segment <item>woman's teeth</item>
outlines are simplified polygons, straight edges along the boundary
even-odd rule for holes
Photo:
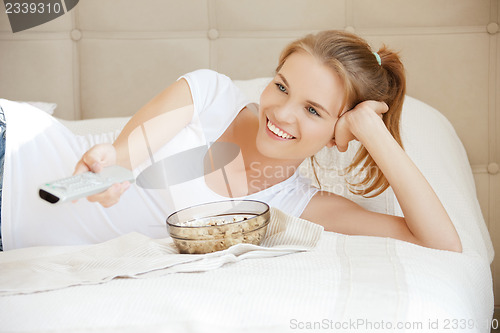
[[[268,129],[275,134],[280,137],[286,139],[293,139],[294,137],[284,132],[280,129],[278,128],[272,123],[268,120],[267,125]]]

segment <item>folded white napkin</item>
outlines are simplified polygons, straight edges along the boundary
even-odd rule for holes
[[[97,245],[60,247],[38,247],[8,251],[0,254],[0,295],[24,294],[64,288],[70,286],[102,283],[118,277],[140,278],[156,276],[178,272],[197,272],[215,269],[225,264],[249,258],[262,258],[271,257],[309,250],[315,247],[321,236],[324,227],[305,220],[290,216],[272,207],[270,221],[265,238],[260,246],[249,244],[237,244],[224,251],[196,255],[179,253],[171,238],[153,239],[138,233],[132,233]]]

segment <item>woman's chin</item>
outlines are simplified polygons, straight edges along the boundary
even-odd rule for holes
[[[262,139],[257,138],[256,144],[257,150],[260,154],[268,158],[286,160],[294,159],[293,152],[291,154],[282,146],[277,142],[274,142],[268,138],[260,138]]]
[[[277,158],[280,153],[277,146],[268,138],[257,137],[256,144],[257,151],[262,155],[271,158]]]

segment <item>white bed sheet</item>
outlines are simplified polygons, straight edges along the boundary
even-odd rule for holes
[[[323,327],[342,328],[346,331],[357,332],[390,331],[398,325],[404,325],[416,332],[487,332],[493,304],[489,263],[479,256],[433,250],[386,238],[347,236],[325,231],[318,245],[313,251],[263,259],[250,259],[226,265],[216,270],[198,273],[177,273],[149,279],[116,279],[103,284],[73,287],[34,294],[0,297],[0,331],[19,332],[78,332],[82,331],[103,332],[234,332],[238,331],[271,332],[294,331],[319,322]]]
[[[428,178],[450,214],[463,241],[464,254],[429,249],[386,238],[354,236],[325,232],[316,248],[311,251],[274,258],[250,259],[226,265],[216,270],[196,273],[179,273],[145,279],[116,279],[103,284],[80,286],[33,294],[0,297],[0,332],[199,332],[271,332],[292,331],[401,332],[397,325],[404,325],[407,332],[489,332],[493,309],[492,277],[489,265],[493,256],[493,250],[476,197],[474,183],[465,151],[451,125],[435,110],[416,100],[408,98],[403,116],[403,137],[407,151]],[[398,213],[398,207],[392,193],[388,192],[373,200],[355,198],[361,205],[389,213]],[[69,124],[80,128],[83,133],[100,120]],[[115,128],[104,135],[112,138],[127,119],[121,118]],[[258,90],[252,83],[253,95],[257,96]],[[38,250],[34,248],[16,250],[26,252]],[[328,152],[345,159],[347,155]],[[263,85],[264,79],[253,82]]]

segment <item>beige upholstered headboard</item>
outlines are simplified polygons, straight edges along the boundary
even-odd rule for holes
[[[377,0],[82,0],[73,10],[53,21],[19,33],[12,33],[4,9],[0,14],[0,97],[17,100],[57,102],[56,116],[67,119],[79,119],[129,115],[182,74],[200,68],[215,69],[235,79],[246,79],[272,75],[279,52],[287,42],[308,32],[326,29],[344,29],[358,33],[370,41],[375,48],[383,42],[400,51],[407,68],[408,93],[438,109],[451,121],[465,145],[474,173],[481,206],[495,245],[500,245],[500,35],[499,30],[500,5],[498,0]],[[500,258],[496,258],[493,268],[496,290],[500,291]]]

